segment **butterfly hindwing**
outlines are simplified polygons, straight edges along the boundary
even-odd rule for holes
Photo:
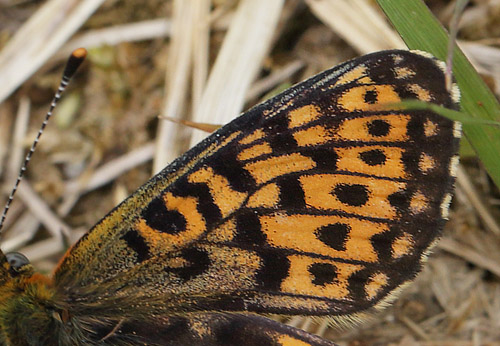
[[[180,316],[162,317],[153,322],[145,323],[139,320],[134,320],[117,325],[114,329],[109,328],[95,329],[99,330],[94,337],[95,342],[104,342],[110,345],[126,344],[156,346],[177,346],[181,345],[200,346],[231,346],[235,345],[248,346],[335,346],[335,344],[300,330],[261,316],[245,314],[209,313],[197,313]]]
[[[113,302],[120,301],[120,310],[125,319],[148,313],[157,316],[198,312],[202,316],[204,311],[223,311],[345,316],[349,317],[370,309],[387,300],[396,289],[414,278],[428,249],[438,236],[444,223],[454,181],[453,172],[460,134],[456,124],[428,111],[388,110],[379,106],[411,98],[457,108],[458,93],[445,90],[444,73],[437,60],[416,53],[401,51],[387,51],[364,56],[324,72],[255,107],[213,134],[162,171],[104,218],[68,252],[55,273],[56,284],[71,307],[74,319],[84,315],[87,306],[101,305],[106,312]],[[260,325],[279,329],[275,323],[231,313],[224,319],[227,323],[249,319]]]

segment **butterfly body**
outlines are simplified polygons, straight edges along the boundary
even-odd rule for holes
[[[460,133],[457,124],[430,112],[387,109],[382,106],[412,98],[457,108],[458,90],[451,92],[445,88],[443,67],[434,59],[415,52],[387,51],[364,56],[324,72],[253,108],[203,141],[171,164],[108,214],[68,251],[50,280],[11,266],[4,260],[0,291],[0,330],[4,343],[9,345],[74,344],[118,345],[329,345],[333,344],[255,313],[297,314],[329,316],[340,323],[361,319],[368,312],[379,309],[395,297],[395,293],[414,278],[444,223],[452,192]],[[46,336],[51,342],[37,342]],[[14,310],[9,296],[17,302]]]
[[[40,344],[45,337],[37,333],[37,329],[42,330],[55,330],[49,326],[54,326],[53,316],[50,313],[55,302],[54,295],[54,290],[50,283],[49,279],[39,274],[35,274],[31,268],[25,270],[17,275],[11,276],[8,262],[2,263],[2,277],[3,281],[0,287],[0,305],[1,337],[2,344],[25,345],[36,344],[37,340]],[[46,336],[51,338],[51,333]]]

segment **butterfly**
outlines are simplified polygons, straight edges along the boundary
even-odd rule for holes
[[[111,211],[66,252],[51,278],[35,273],[27,258],[15,253],[0,255],[0,341],[6,345],[270,345],[325,346],[333,343],[258,314],[327,316],[338,323],[357,321],[395,299],[397,292],[415,278],[446,221],[458,160],[460,125],[427,110],[407,110],[389,106],[406,99],[416,99],[457,109],[460,94],[455,84],[447,91],[443,64],[425,53],[394,50],[366,55],[329,69],[252,108],[182,155]]]

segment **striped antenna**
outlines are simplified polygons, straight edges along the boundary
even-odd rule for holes
[[[58,89],[51,103],[50,107],[31,147],[25,158],[13,188],[9,196],[3,211],[0,221],[0,236],[4,223],[5,219],[15,194],[24,175],[31,158],[36,149],[37,145],[46,126],[53,113],[53,111],[61,97],[62,94],[79,67],[83,62],[87,54],[86,48],[79,48],[74,50],[68,60]]]

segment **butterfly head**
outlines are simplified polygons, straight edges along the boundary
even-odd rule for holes
[[[4,255],[7,262],[10,274],[13,276],[20,276],[18,275],[30,276],[34,273],[34,269],[30,262],[28,258],[22,254],[18,252],[11,252]]]

